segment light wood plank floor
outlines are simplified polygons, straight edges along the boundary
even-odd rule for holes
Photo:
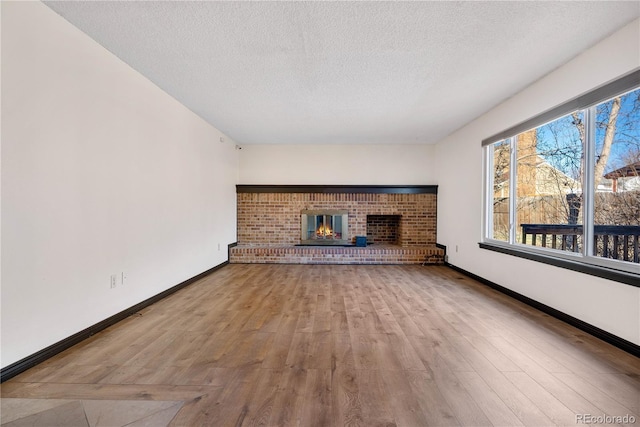
[[[175,408],[166,422],[173,426],[229,425],[302,426],[420,426],[439,425],[492,426],[580,426],[580,415],[629,417],[640,423],[640,360],[443,266],[248,265],[235,264],[222,269],[2,385],[3,403],[16,399],[57,399],[66,401],[167,402],[162,408]]]

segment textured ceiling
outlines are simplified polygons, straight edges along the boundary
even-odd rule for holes
[[[240,143],[434,143],[511,96],[640,15],[640,2],[471,1],[463,2],[247,2],[66,1],[46,3],[47,5],[217,128]]]

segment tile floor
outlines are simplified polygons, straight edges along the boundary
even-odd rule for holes
[[[182,401],[151,401],[129,400],[74,400],[52,399],[12,399],[2,398],[0,402],[0,420],[2,426],[13,427],[21,427],[25,426],[36,427],[96,427],[100,426],[119,427],[162,427],[168,425],[183,405]]]

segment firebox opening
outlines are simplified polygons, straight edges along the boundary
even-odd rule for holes
[[[400,231],[399,233],[401,215],[367,215],[367,241],[376,244],[387,244],[400,245]]]

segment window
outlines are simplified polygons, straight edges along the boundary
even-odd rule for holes
[[[595,108],[595,147],[593,163],[595,167],[594,177],[594,242],[593,251],[596,256],[639,263],[638,231],[640,221],[640,89],[631,92],[599,104]]]
[[[483,243],[524,254],[529,253],[592,266],[640,274],[640,70],[619,79],[483,141],[485,160],[486,213]]]
[[[491,238],[509,242],[510,207],[510,144],[504,140],[490,146],[492,162],[493,162],[492,185],[493,189],[492,212],[492,230],[490,234]]]

